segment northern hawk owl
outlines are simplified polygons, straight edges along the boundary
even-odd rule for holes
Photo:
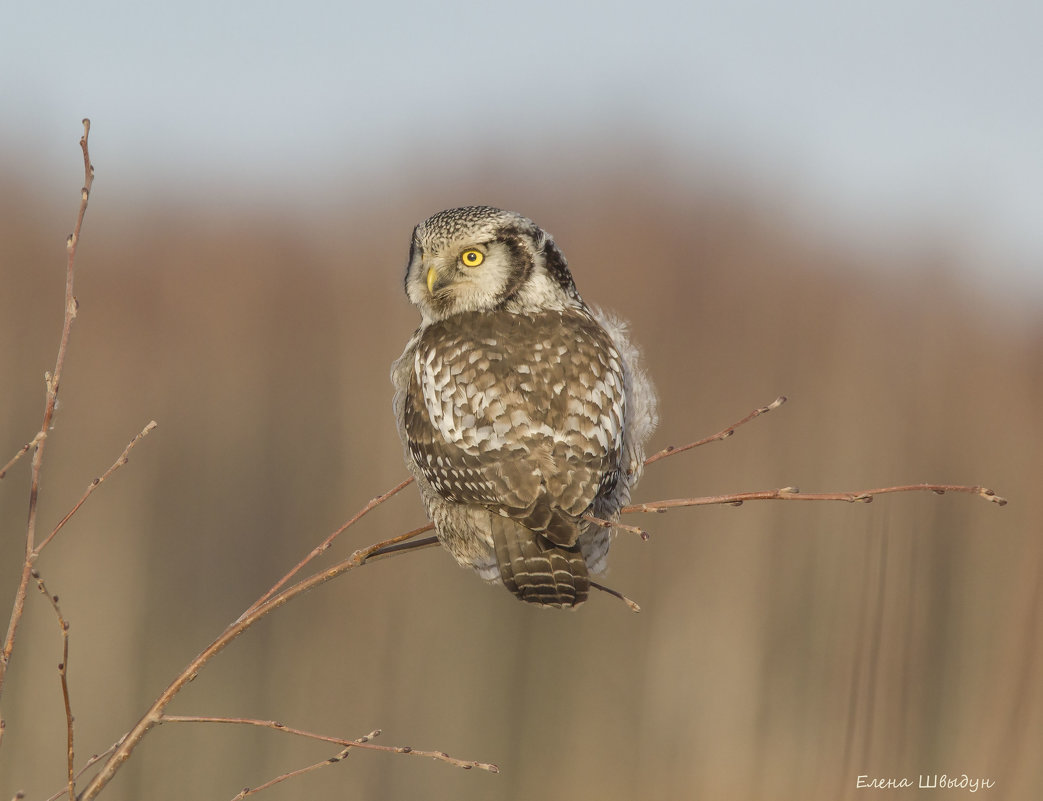
[[[657,422],[655,393],[622,321],[585,303],[577,291],[563,253],[548,234],[524,216],[484,205],[444,210],[415,226],[404,280],[406,295],[421,311],[421,324],[392,368],[395,414],[407,461],[441,544],[463,565],[474,567],[485,580],[498,578],[521,600],[547,606],[576,607],[588,598],[590,575],[604,570],[611,531],[584,518],[617,519],[641,473],[646,442]]]

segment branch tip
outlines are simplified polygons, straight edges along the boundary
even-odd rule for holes
[[[979,493],[983,498],[1000,506],[1005,506],[1008,502],[1006,498],[998,495],[990,489],[982,487]]]
[[[737,428],[764,414],[776,408],[786,401],[786,396],[779,396],[770,404],[755,409],[743,418],[714,434],[681,447],[671,445],[645,459],[644,465],[647,466],[663,458],[696,448],[707,443],[726,439],[732,436]]]
[[[854,492],[801,493],[794,486],[772,490],[737,493],[725,495],[665,500],[626,506],[620,510],[620,514],[660,512],[677,508],[708,505],[727,505],[738,506],[748,500],[842,501],[849,503],[871,503],[877,495],[903,492],[932,492],[938,494],[949,492],[976,494],[1001,506],[1006,504],[1006,500],[991,491],[979,486],[928,484],[914,484],[879,488]]]

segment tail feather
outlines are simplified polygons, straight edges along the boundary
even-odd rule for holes
[[[495,552],[501,578],[505,586],[521,600],[541,605],[559,607],[576,607],[588,598],[590,584],[586,562],[578,544],[568,547],[554,544],[541,534],[526,528],[515,520],[491,514],[491,530]]]

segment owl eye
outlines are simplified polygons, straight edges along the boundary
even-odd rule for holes
[[[469,249],[462,252],[460,259],[465,266],[474,267],[481,265],[485,257],[483,253],[476,249]]]

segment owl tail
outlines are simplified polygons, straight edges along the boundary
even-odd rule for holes
[[[491,532],[501,578],[505,586],[521,600],[539,605],[569,608],[577,606],[587,599],[590,586],[586,562],[578,544],[571,547],[556,545],[540,534],[526,528],[515,520],[491,514]]]

